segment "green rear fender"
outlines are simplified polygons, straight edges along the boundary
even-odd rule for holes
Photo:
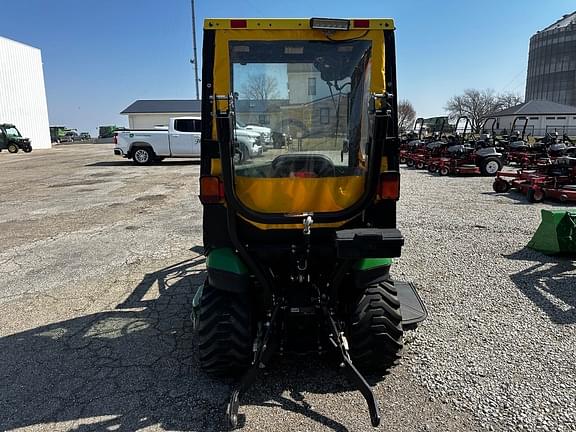
[[[393,261],[391,258],[365,258],[357,261],[353,266],[353,276],[355,281],[355,285],[360,288],[364,287],[366,285],[372,284],[389,278],[389,271]]]
[[[219,248],[211,251],[207,257],[206,261],[208,277],[208,283],[214,287],[225,291],[238,292],[242,292],[246,291],[249,285],[250,275],[247,267],[238,255],[231,248]]]
[[[391,266],[393,262],[392,258],[366,258],[357,261],[354,265],[354,270],[361,271],[374,269],[380,267],[387,267]]]
[[[248,274],[248,270],[246,266],[237,254],[231,248],[218,248],[220,249],[215,249],[210,252],[207,258],[206,264],[208,269],[216,269],[237,274]]]

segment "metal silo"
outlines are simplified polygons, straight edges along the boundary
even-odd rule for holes
[[[576,106],[576,12],[568,15],[564,15],[560,20],[533,35],[530,40],[526,90],[526,101],[538,99]]]
[[[8,123],[16,125],[23,136],[30,138],[34,149],[45,148],[50,148],[51,144],[44,78],[41,54],[39,49],[0,36],[0,123]]]

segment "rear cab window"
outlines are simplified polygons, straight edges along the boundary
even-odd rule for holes
[[[174,128],[176,131],[188,133],[201,133],[201,121],[198,119],[176,119],[174,123]]]

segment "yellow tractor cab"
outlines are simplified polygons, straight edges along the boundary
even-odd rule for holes
[[[425,308],[411,284],[393,282],[389,272],[393,257],[399,257],[404,240],[396,225],[396,205],[400,190],[394,27],[391,19],[206,19],[204,24],[202,90],[202,123],[200,197],[203,207],[203,231],[208,279],[194,297],[194,318],[201,366],[212,375],[241,375],[239,384],[233,391],[227,411],[229,426],[236,427],[239,399],[274,355],[295,352],[313,355],[336,352],[339,364],[367,400],[373,426],[380,422],[375,396],[361,373],[367,371],[383,374],[399,359],[403,344],[403,332],[426,318]],[[263,151],[249,158],[244,156],[249,146],[262,146]],[[281,137],[270,146],[270,136]]]

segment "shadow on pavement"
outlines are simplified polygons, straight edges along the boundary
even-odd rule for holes
[[[192,296],[204,278],[204,257],[180,263],[145,276],[130,296],[117,309],[48,325],[0,339],[0,355],[2,391],[0,395],[0,431],[40,424],[54,430],[54,422],[76,421],[73,426],[67,425],[59,429],[82,431],[111,429],[123,431],[135,430],[154,424],[159,424],[166,429],[199,430],[215,430],[213,414],[220,411],[229,386],[210,379],[196,369],[190,317]]]
[[[165,430],[216,431],[224,430],[224,413],[232,382],[212,379],[199,370],[190,315],[193,295],[205,277],[205,257],[197,257],[146,275],[129,296],[116,309],[59,322],[0,338],[0,431],[39,425],[51,430],[96,431],[105,430],[130,431],[156,425]],[[304,415],[333,431],[347,431],[343,425],[317,412],[306,402],[302,392],[325,394],[351,390],[348,383],[335,368],[329,367],[323,359],[307,357],[275,360],[241,402],[245,405],[275,406]]]
[[[510,276],[518,289],[546,313],[555,324],[576,324],[576,261],[563,257],[554,257],[545,255],[528,248],[525,248],[506,257],[510,259],[535,262],[532,266]]]
[[[150,168],[152,167],[173,166],[200,165],[200,159],[186,159],[184,160],[169,160],[150,164],[144,166]],[[127,166],[134,167],[139,166],[130,160],[124,159],[123,160],[105,161],[92,163],[84,166],[91,167],[108,167]]]

